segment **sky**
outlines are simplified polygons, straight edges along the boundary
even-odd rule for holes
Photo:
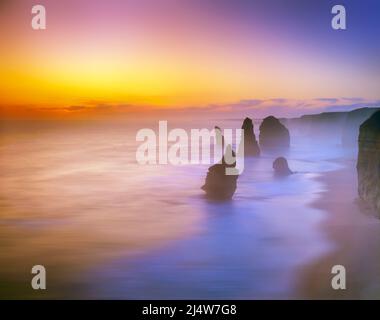
[[[263,1],[223,0],[110,0],[106,1],[82,0],[0,0],[0,117],[65,116],[85,116],[91,113],[100,115],[138,113],[153,113],[157,110],[176,111],[208,110],[214,112],[283,107],[290,112],[308,109],[335,109],[366,105],[378,105],[380,97],[380,0],[333,1],[329,0],[267,0]],[[336,3],[345,5],[347,16],[347,30],[333,30],[331,26],[331,9]],[[31,28],[31,8],[38,3],[44,5],[47,13],[47,29],[36,31]]]

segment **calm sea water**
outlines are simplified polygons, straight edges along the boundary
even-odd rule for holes
[[[317,142],[292,136],[292,148],[285,154],[264,154],[258,159],[246,160],[244,173],[239,177],[237,190],[232,202],[218,203],[207,201],[201,189],[208,165],[188,165],[182,166],[162,165],[140,166],[135,161],[136,144],[135,139],[136,131],[143,125],[127,122],[122,124],[63,124],[44,126],[34,125],[4,132],[0,145],[1,205],[0,222],[0,281],[4,283],[2,295],[11,292],[16,296],[33,296],[28,290],[31,265],[40,264],[45,265],[49,273],[48,297],[113,298],[283,298],[294,296],[300,268],[333,248],[318,226],[326,214],[310,206],[324,188],[315,178],[321,173],[339,168],[336,160],[350,155],[333,141]],[[281,179],[273,177],[272,164],[275,156],[286,155],[294,175]],[[239,126],[239,122],[218,120],[213,123],[224,128]],[[188,128],[192,125],[177,122],[175,126]],[[157,121],[148,125],[156,130]],[[202,122],[197,122],[196,128],[202,128]],[[203,124],[210,127],[211,119]]]

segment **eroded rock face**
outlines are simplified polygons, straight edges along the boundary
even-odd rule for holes
[[[244,156],[259,156],[260,154],[260,149],[254,133],[254,128],[253,124],[252,119],[248,118],[245,118],[242,125],[242,129],[244,130],[244,150],[242,147],[242,142],[239,147],[239,155],[243,155],[243,149],[244,151]]]
[[[226,168],[236,168],[236,162],[226,161],[226,155],[230,154],[235,158],[235,154],[232,150],[230,145],[228,145],[224,156],[221,162],[210,167],[207,174],[205,184],[201,187],[206,193],[207,198],[214,200],[230,200],[236,191],[238,175],[226,175]]]
[[[288,129],[276,118],[271,116],[265,118],[260,126],[260,133],[259,137],[260,147],[263,149],[284,148],[288,148],[290,145],[290,137]]]
[[[359,149],[357,165],[358,179],[358,191],[360,197],[376,209],[380,213],[380,111],[378,111],[374,114],[360,126],[359,135]]]
[[[289,168],[286,158],[282,157],[278,157],[273,163],[273,167],[275,175],[280,176],[284,176],[289,175],[293,173]]]

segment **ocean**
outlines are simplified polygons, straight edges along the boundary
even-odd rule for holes
[[[291,148],[283,153],[263,153],[260,158],[246,159],[244,173],[238,178],[238,187],[231,202],[213,202],[206,199],[201,189],[207,172],[208,165],[141,165],[136,162],[135,154],[138,144],[135,139],[137,130],[143,127],[157,129],[158,121],[142,122],[126,120],[117,122],[39,123],[31,122],[3,129],[0,145],[0,168],[1,182],[0,205],[0,270],[1,294],[17,297],[32,297],[35,293],[29,289],[31,277],[30,271],[33,265],[40,264],[46,267],[48,276],[46,297],[56,298],[177,299],[185,298],[211,299],[295,298],[301,268],[335,248],[319,227],[326,213],[311,206],[325,187],[315,179],[321,174],[341,168],[339,160],[355,156],[354,151],[343,149],[336,140],[317,141],[313,139],[291,135]],[[189,129],[206,127],[239,128],[241,120],[222,120],[204,119],[193,122],[169,121],[169,126]],[[281,178],[273,176],[272,162],[278,156],[285,156],[295,174]]]

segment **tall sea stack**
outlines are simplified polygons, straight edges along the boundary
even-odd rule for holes
[[[276,118],[272,116],[267,116],[263,121],[260,126],[260,130],[259,141],[261,149],[285,148],[288,148],[290,145],[290,137],[288,129]]]
[[[240,143],[239,150],[239,155],[243,155],[242,152],[243,151],[242,147],[242,143],[244,143],[244,156],[259,156],[260,154],[260,149],[254,133],[254,128],[253,124],[252,119],[248,118],[245,118],[242,125],[242,129],[244,130],[244,140],[245,141]]]
[[[361,198],[367,202],[372,206],[380,213],[380,111],[377,111],[367,120],[360,126],[359,135],[359,149],[357,165],[358,179],[358,190],[360,198]]]

